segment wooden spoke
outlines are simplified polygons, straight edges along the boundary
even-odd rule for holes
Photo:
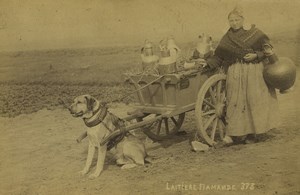
[[[202,113],[202,117],[205,116],[213,114],[215,114],[215,110],[211,110],[209,111],[208,111],[204,113]]]
[[[220,101],[220,103],[224,103],[225,99],[225,92],[221,92],[220,97],[219,103]]]
[[[213,104],[216,104],[216,95],[211,86],[209,89],[209,92],[213,102]]]
[[[206,104],[205,103],[202,107],[202,112],[206,112],[212,110],[210,109],[214,109],[212,108]]]
[[[174,117],[171,117],[171,119],[175,125],[176,126],[178,126],[178,124]]]
[[[165,117],[157,121],[157,123],[153,125],[149,125],[144,128],[143,127],[143,132],[150,138],[155,141],[158,141],[170,138],[172,137],[172,135],[176,134],[181,127],[184,121],[185,115],[185,113],[181,113],[181,114],[169,117]],[[137,122],[140,122],[146,120],[148,119],[145,117],[140,117],[142,118],[137,118]],[[150,114],[146,115],[145,113],[145,116],[149,117],[148,115],[155,117],[159,117],[162,115],[158,114]]]
[[[225,109],[224,105],[226,98],[226,87],[225,89],[226,81],[226,75],[222,73],[218,73],[213,75],[206,80],[201,87],[198,93],[195,108],[196,123],[198,130],[198,134],[212,147],[216,142],[220,141],[219,136],[215,134],[219,134],[222,139],[224,136],[225,126],[224,121],[220,121],[220,116],[223,120],[224,114],[226,113],[219,109]],[[217,116],[216,109],[217,107],[220,111]]]
[[[220,98],[221,94],[222,82],[223,81],[218,81],[217,86],[217,96],[216,94],[217,98],[217,101],[220,102],[221,96]]]
[[[160,133],[161,128],[162,120],[159,120],[159,122],[157,128],[156,135],[159,135]]]
[[[215,118],[213,125],[211,136],[211,139],[214,140],[215,139],[215,135],[218,123],[219,119],[217,118]]]
[[[207,100],[205,99],[204,98],[204,102],[208,105],[213,108],[215,108],[215,106]]]
[[[216,117],[216,115],[215,114],[211,116],[207,121],[204,126],[204,130],[206,130]]]
[[[169,132],[169,127],[168,122],[168,118],[166,118],[164,119],[165,123],[166,133],[168,136]]]

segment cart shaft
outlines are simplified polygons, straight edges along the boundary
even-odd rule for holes
[[[117,130],[113,132],[102,140],[100,144],[102,147],[105,144],[111,139],[117,136],[122,133],[127,132],[131,130],[140,128],[144,126],[155,122],[162,119],[164,116],[165,115],[161,115],[159,116],[158,116],[154,118],[147,120],[143,121],[133,124],[131,124],[123,128],[119,129],[117,129]]]

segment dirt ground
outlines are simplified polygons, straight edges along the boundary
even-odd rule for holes
[[[91,180],[86,176],[81,176],[77,173],[83,168],[87,153],[87,138],[80,145],[74,140],[84,131],[84,123],[79,119],[74,119],[64,108],[49,109],[45,108],[30,114],[24,114],[14,117],[0,117],[1,131],[0,144],[1,148],[0,157],[0,194],[81,194],[300,194],[299,184],[300,180],[300,164],[299,160],[300,140],[299,134],[300,120],[300,106],[298,102],[300,93],[298,78],[295,89],[292,93],[278,96],[280,108],[281,124],[278,128],[268,133],[268,139],[262,142],[248,145],[239,145],[216,149],[210,148],[209,151],[196,153],[192,151],[189,142],[196,129],[194,122],[194,112],[190,112],[182,128],[188,134],[175,137],[169,140],[158,143],[147,142],[148,153],[154,157],[152,164],[148,164],[144,167],[138,167],[128,170],[121,170],[114,162],[112,156],[108,153],[104,171],[99,178]],[[127,110],[123,105],[116,105],[112,110],[120,115],[125,114]]]

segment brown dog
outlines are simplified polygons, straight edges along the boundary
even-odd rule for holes
[[[80,173],[84,175],[88,173],[91,166],[94,154],[96,149],[98,149],[98,155],[96,169],[94,173],[90,175],[90,178],[95,178],[99,176],[103,169],[107,148],[107,144],[100,146],[100,142],[111,132],[118,128],[118,123],[123,121],[108,111],[106,106],[101,105],[101,103],[90,95],[82,95],[75,98],[73,104],[68,108],[73,117],[79,117],[83,119],[87,127],[87,133],[89,141],[88,153],[87,158],[86,164],[84,168]],[[133,167],[137,165],[144,165],[145,157],[147,156],[143,142],[134,136],[129,133],[127,133],[123,139],[115,146],[117,163],[119,165],[123,165],[122,168],[129,168]]]

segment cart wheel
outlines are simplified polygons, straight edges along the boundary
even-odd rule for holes
[[[148,125],[150,126],[143,127],[143,132],[150,138],[156,141],[160,141],[161,140],[166,139],[178,132],[178,131],[182,125],[185,117],[185,113],[182,113],[176,116],[173,116],[169,118],[164,118],[153,125]],[[143,120],[143,118],[137,118],[137,120],[138,122]],[[157,113],[156,117],[159,116]]]
[[[207,79],[203,85],[198,93],[198,96],[196,102],[195,111],[196,119],[196,123],[198,130],[199,135],[211,146],[219,142],[224,138],[225,134],[225,115],[226,87],[226,75],[222,74],[216,74]]]

